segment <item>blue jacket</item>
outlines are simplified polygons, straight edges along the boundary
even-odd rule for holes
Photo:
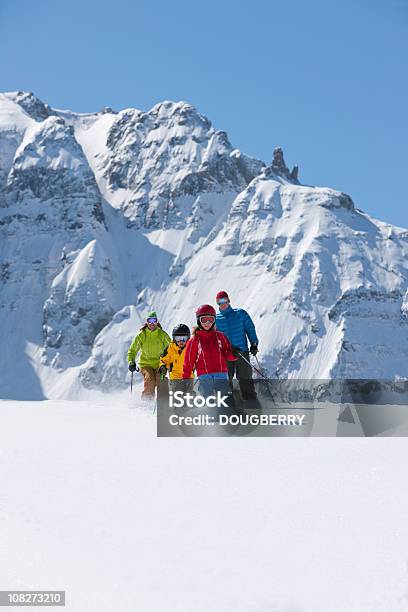
[[[216,316],[216,328],[227,336],[233,347],[235,347],[243,351],[248,351],[247,337],[251,344],[258,344],[258,340],[255,329],[255,326],[250,316],[245,310],[238,308],[233,309],[230,305],[226,310],[219,312]]]

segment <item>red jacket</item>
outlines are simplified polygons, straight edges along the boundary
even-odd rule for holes
[[[183,379],[190,378],[193,370],[196,370],[197,376],[209,373],[228,372],[227,364],[227,360],[233,361],[237,359],[232,353],[232,347],[227,337],[221,332],[214,330],[208,331],[197,329],[194,334],[186,343],[183,373]]]

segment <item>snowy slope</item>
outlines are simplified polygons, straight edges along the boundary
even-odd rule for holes
[[[255,320],[261,341],[262,361],[273,377],[408,377],[408,271],[407,267],[408,231],[375,220],[356,208],[348,195],[330,189],[299,184],[296,167],[290,172],[278,148],[270,165],[246,156],[231,145],[225,132],[215,130],[208,119],[184,102],[162,102],[146,112],[134,109],[80,114],[51,108],[27,92],[0,94],[0,327],[5,348],[0,356],[0,395],[13,398],[78,397],[84,389],[100,388],[110,390],[127,384],[125,350],[149,309],[156,308],[167,331],[180,321],[193,325],[195,308],[202,302],[212,302],[218,289],[228,290],[234,305],[247,308]]]
[[[358,377],[390,377],[407,375],[408,327],[402,313],[408,275],[408,232],[380,223],[355,209],[350,198],[334,190],[293,185],[264,173],[252,181],[233,203],[227,223],[219,235],[190,262],[186,272],[187,279],[192,279],[205,269],[213,294],[221,284],[235,295],[239,286],[240,303],[252,312],[257,304],[259,337],[269,339],[263,353],[272,371],[284,376],[305,378]]]
[[[408,606],[407,569],[408,525],[406,519],[407,490],[399,468],[407,463],[406,439],[374,439],[229,438],[227,453],[225,438],[156,438],[155,418],[140,410],[128,410],[122,397],[105,397],[105,401],[0,402],[2,420],[0,514],[0,589],[65,589],[67,612],[209,612],[405,612]]]

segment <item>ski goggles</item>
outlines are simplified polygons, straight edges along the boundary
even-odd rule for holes
[[[151,317],[147,318],[147,323],[152,324],[154,324],[158,322],[158,319],[155,317]]]
[[[204,316],[200,316],[199,319],[200,323],[214,323],[215,319],[216,318],[212,315],[202,315]]]
[[[217,301],[217,303],[218,305],[225,304],[229,302],[228,298],[219,298]]]
[[[175,336],[174,338],[175,342],[187,342],[189,338],[189,336],[185,335],[187,336]]]

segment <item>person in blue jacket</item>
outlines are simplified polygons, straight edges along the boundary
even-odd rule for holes
[[[245,400],[255,400],[257,396],[252,378],[252,369],[249,363],[249,354],[256,355],[258,351],[258,339],[256,333],[255,326],[250,316],[244,309],[231,307],[228,294],[224,291],[219,291],[216,296],[216,301],[220,312],[216,315],[216,328],[226,335],[237,354],[238,361],[228,361],[228,372],[231,385],[234,375],[236,375],[240,387],[242,398]],[[238,350],[245,357],[246,361],[238,354]],[[248,350],[248,339],[251,347]]]

